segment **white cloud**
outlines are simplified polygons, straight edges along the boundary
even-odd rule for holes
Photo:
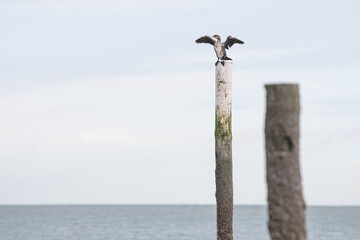
[[[353,161],[352,164],[353,167],[360,167],[360,161],[359,160],[357,161]]]

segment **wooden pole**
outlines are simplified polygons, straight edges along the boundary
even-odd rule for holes
[[[233,240],[233,190],[232,167],[232,134],[231,130],[232,96],[232,62],[226,62],[224,66],[220,63],[217,64],[216,69],[216,91],[215,132],[216,169],[215,171],[216,179],[216,192],[217,214],[217,240]]]
[[[265,132],[266,162],[268,194],[268,212],[269,216],[268,223],[269,230],[272,240],[306,240],[305,215],[305,203],[303,198],[299,159],[299,115],[300,111],[299,94],[299,88],[297,84],[275,84],[273,85],[265,85],[267,93],[266,101],[267,103],[266,109]]]

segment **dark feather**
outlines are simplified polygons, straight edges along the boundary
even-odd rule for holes
[[[199,43],[208,43],[212,45],[214,45],[215,41],[210,37],[208,36],[205,36],[201,37],[194,42]]]
[[[231,46],[236,43],[240,44],[244,44],[244,42],[236,38],[229,36],[228,36],[226,41],[224,43],[225,48],[228,49],[229,47],[233,47]]]

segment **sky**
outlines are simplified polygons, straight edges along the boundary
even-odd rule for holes
[[[286,0],[188,1],[137,0],[129,1],[102,0],[0,0],[0,204],[215,204],[215,156],[214,143],[215,89],[215,56],[212,46],[194,44],[199,36],[218,34],[224,39],[230,34],[244,41],[245,45],[234,45],[227,53],[233,60],[233,109],[232,113],[234,202],[238,204],[266,204],[265,159],[264,145],[265,95],[264,83],[296,83],[300,84],[301,116],[300,160],[305,201],[309,205],[360,205],[360,27],[360,2],[353,0],[336,1],[332,0],[300,1]]]

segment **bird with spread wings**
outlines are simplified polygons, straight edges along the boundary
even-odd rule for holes
[[[244,42],[234,37],[230,36],[228,36],[225,42],[221,43],[221,39],[219,35],[213,35],[212,37],[208,36],[205,36],[201,37],[194,42],[199,43],[207,43],[213,45],[217,58],[218,58],[216,63],[214,64],[216,65],[221,61],[222,65],[224,65],[225,60],[232,60],[231,58],[227,57],[226,53],[226,49],[230,48],[236,43],[240,44],[244,44]]]

